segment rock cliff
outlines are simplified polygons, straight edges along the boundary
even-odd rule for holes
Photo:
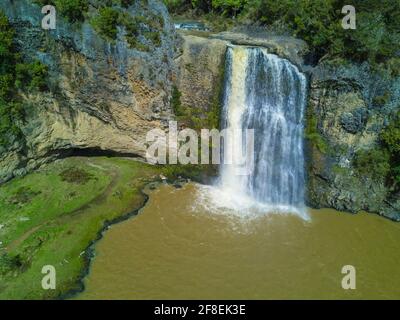
[[[360,173],[355,166],[355,156],[361,150],[372,150],[377,147],[380,133],[400,107],[400,79],[373,71],[368,64],[329,65],[322,63],[316,66],[307,65],[307,45],[299,39],[265,34],[261,37],[241,32],[227,32],[211,35],[204,33],[200,36],[185,32],[176,35],[165,6],[156,0],[138,1],[123,10],[132,16],[150,14],[161,18],[160,41],[156,44],[149,42],[141,34],[138,39],[146,44],[133,49],[126,38],[127,30],[119,25],[116,41],[109,41],[97,33],[87,19],[80,23],[71,24],[59,16],[56,30],[46,32],[40,28],[42,16],[39,6],[28,0],[2,0],[0,9],[4,10],[15,28],[19,49],[27,59],[37,58],[49,67],[49,91],[39,94],[21,94],[26,112],[25,124],[22,129],[25,139],[24,143],[17,141],[6,149],[0,150],[0,183],[37,167],[43,162],[79,151],[115,153],[143,157],[145,153],[145,137],[148,130],[158,127],[164,128],[174,116],[170,103],[174,86],[178,89],[182,106],[210,112],[215,106],[222,85],[226,47],[232,45],[264,46],[271,52],[289,60],[309,77],[309,99],[306,124],[307,202],[312,207],[329,207],[352,212],[364,210],[381,214],[400,221],[400,196],[388,188],[384,178]],[[98,10],[97,1],[91,0],[88,15]]]
[[[18,48],[27,60],[38,59],[49,67],[48,83],[51,90],[40,94],[21,94],[26,115],[25,123],[22,129],[24,136],[24,143],[17,141],[6,150],[0,150],[0,182],[21,174],[55,157],[66,155],[77,150],[100,150],[135,156],[145,156],[145,134],[152,128],[165,126],[171,115],[169,103],[174,72],[174,62],[176,36],[165,6],[157,0],[137,1],[128,8],[118,8],[132,17],[150,15],[159,17],[162,22],[159,43],[146,42],[147,50],[141,50],[130,47],[125,38],[126,30],[118,25],[118,38],[114,41],[109,41],[100,36],[93,28],[88,18],[79,23],[70,23],[63,17],[57,14],[57,29],[46,31],[41,29],[41,22],[43,15],[40,7],[30,0],[2,0],[0,7],[5,12],[16,31]],[[96,12],[97,1],[90,1],[88,16]]]
[[[227,46],[232,44],[265,47],[271,52],[289,60],[307,75],[309,84],[306,130],[307,205],[319,208],[328,207],[354,213],[363,210],[383,215],[394,220],[400,220],[400,197],[388,187],[384,177],[360,173],[355,164],[357,152],[379,148],[379,135],[400,108],[400,79],[391,77],[385,72],[376,72],[366,63],[362,64],[332,65],[323,63],[315,66],[306,64],[308,51],[305,43],[299,39],[265,34],[261,37],[231,31],[204,37],[183,34],[183,53],[179,60],[180,69],[178,81],[184,104],[191,106],[197,105],[208,109],[212,102],[213,92],[218,74],[217,70],[224,64],[223,54]]]
[[[321,65],[314,68],[310,75],[309,107],[308,114],[309,125],[313,125],[314,134],[319,135],[320,143],[309,141],[307,150],[308,162],[308,200],[310,205],[316,207],[331,207],[345,211],[356,212],[363,210],[380,214],[395,220],[400,220],[400,197],[387,186],[385,177],[373,175],[375,168],[357,168],[355,161],[357,154],[365,150],[379,150],[379,135],[400,108],[400,78],[392,78],[386,73],[373,71],[366,62],[360,65],[353,64],[345,66],[329,66]]]

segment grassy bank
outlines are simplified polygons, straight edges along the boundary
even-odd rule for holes
[[[80,277],[87,263],[85,250],[96,237],[106,222],[119,218],[141,207],[146,199],[140,191],[145,184],[157,178],[160,171],[159,168],[127,159],[99,157],[101,158],[71,158],[55,162],[36,172],[22,178],[15,179],[0,187],[0,299],[29,299],[55,298],[71,290],[78,289]],[[43,276],[41,270],[44,265],[53,265],[56,269],[57,286],[55,290],[43,290],[41,284]]]

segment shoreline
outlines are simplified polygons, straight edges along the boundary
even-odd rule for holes
[[[149,182],[142,187],[139,191],[144,198],[143,204],[139,207],[119,217],[112,220],[106,221],[103,226],[98,232],[96,238],[92,240],[85,250],[83,255],[84,261],[84,267],[78,277],[77,286],[79,287],[70,290],[54,298],[54,300],[67,300],[76,298],[80,293],[84,292],[85,288],[84,279],[89,275],[91,267],[92,262],[95,257],[95,248],[97,243],[104,237],[107,230],[113,225],[126,221],[139,215],[141,210],[146,206],[149,200],[150,196],[146,193],[146,189],[147,189],[152,185],[156,185],[155,189],[161,184],[165,183],[177,188],[176,182],[164,182],[157,179],[156,180]]]

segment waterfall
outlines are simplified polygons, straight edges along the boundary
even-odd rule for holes
[[[306,97],[306,78],[296,67],[288,61],[272,54],[268,54],[265,49],[255,47],[235,46],[230,46],[227,52],[225,90],[222,117],[222,128],[235,130],[254,129],[254,158],[252,168],[248,175],[238,175],[233,172],[234,165],[222,164],[220,170],[220,189],[231,197],[231,201],[248,206],[258,205],[269,211],[290,212],[306,217],[304,202],[304,188],[303,119]],[[240,157],[246,148],[246,141],[242,136],[226,140],[224,147],[233,161]]]

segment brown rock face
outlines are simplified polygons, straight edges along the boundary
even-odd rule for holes
[[[153,128],[164,127],[172,116],[169,104],[174,70],[173,60],[176,46],[176,36],[167,11],[161,2],[153,1],[126,9],[131,14],[146,14],[150,13],[162,18],[163,28],[160,32],[160,43],[148,46],[148,50],[141,51],[130,47],[124,37],[125,31],[121,29],[115,42],[109,42],[96,33],[88,21],[72,26],[61,17],[57,18],[57,29],[53,31],[45,31],[40,28],[41,14],[40,7],[28,0],[15,1],[7,0],[0,4],[0,9],[5,11],[15,29],[20,52],[28,59],[38,59],[48,66],[49,72],[48,84],[51,89],[43,93],[27,95],[21,91],[21,95],[27,114],[23,129],[24,141],[16,143],[0,154],[0,182],[4,181],[38,166],[43,162],[79,149],[107,151],[141,157],[145,155],[147,132]]]
[[[178,75],[177,84],[178,88],[181,93],[181,101],[183,105],[209,110],[215,95],[216,88],[220,86],[221,77],[220,76],[221,69],[224,65],[226,48],[229,42],[223,40],[215,39],[210,39],[189,35],[183,35],[182,54],[176,61],[178,68]]]
[[[397,85],[396,80],[386,76],[374,74],[367,65],[354,65],[333,68],[321,65],[313,69],[310,76],[309,104],[307,118],[307,126],[313,126],[313,138],[308,140],[306,152],[308,169],[308,205],[315,207],[331,207],[336,209],[355,213],[363,210],[380,214],[395,220],[400,220],[400,199],[392,193],[384,175],[374,175],[375,168],[358,168],[355,160],[358,153],[367,150],[380,150],[380,133],[390,120],[391,116],[396,110],[399,97],[395,95],[382,106],[375,106],[373,97],[387,90],[394,92]]]

